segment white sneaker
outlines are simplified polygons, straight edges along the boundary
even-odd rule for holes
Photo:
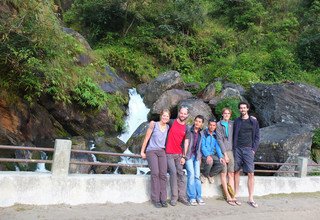
[[[205,201],[204,203],[203,199],[197,199],[198,204],[201,205],[205,205]]]
[[[190,202],[191,207],[192,206],[196,206],[197,205],[197,201],[195,199],[191,199]]]

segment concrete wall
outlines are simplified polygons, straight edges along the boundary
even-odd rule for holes
[[[149,176],[135,175],[116,175],[110,174],[100,175],[74,174],[63,177],[56,177],[49,173],[19,172],[0,172],[0,207],[10,206],[16,204],[44,205],[67,204],[74,205],[96,203],[115,203],[130,202],[139,203],[149,201],[150,181]],[[259,196],[271,194],[285,193],[312,192],[320,191],[320,177],[306,177],[302,178],[292,177],[256,177],[255,186],[255,195]],[[221,196],[219,177],[214,184],[203,184],[203,194],[204,198],[209,197]],[[240,187],[241,189],[240,196],[243,197],[247,196],[247,177],[241,177]]]
[[[56,140],[54,156],[52,168],[52,173],[20,172],[0,172],[0,208],[17,204],[44,205],[69,204],[74,205],[96,203],[117,203],[130,202],[139,203],[148,201],[150,197],[150,176],[134,175],[127,175],[101,174],[97,175],[83,174],[68,174],[70,158],[71,141],[67,140]],[[305,168],[301,167],[300,171],[302,178],[294,177],[255,177],[255,195],[259,196],[271,194],[285,193],[312,192],[320,191],[320,177],[305,177],[306,173],[306,166],[305,159],[301,159],[301,164],[304,164]],[[203,198],[210,197],[221,196],[220,183],[218,176],[214,184],[203,184]],[[240,184],[240,191],[239,196],[243,197],[247,196],[247,177],[241,177]],[[168,185],[168,199],[170,191]]]

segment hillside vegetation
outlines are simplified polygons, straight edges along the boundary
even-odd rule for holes
[[[131,75],[141,82],[147,81],[163,70],[172,69],[180,71],[186,82],[198,82],[203,87],[216,79],[237,83],[246,87],[255,82],[263,82],[270,83],[284,81],[298,81],[320,86],[320,0],[163,0],[159,1],[143,0],[75,0],[71,8],[64,13],[64,22],[86,36],[95,49],[108,63],[119,71]]]

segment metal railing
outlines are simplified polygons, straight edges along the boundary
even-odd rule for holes
[[[1,149],[18,150],[22,150],[39,151],[50,152],[54,152],[54,149],[52,148],[44,148],[36,147],[18,146],[0,145],[0,151]],[[33,159],[25,159],[7,158],[0,158],[0,162],[9,162],[26,163],[48,163],[52,164],[54,162],[51,160]]]
[[[70,164],[85,165],[103,166],[107,166],[126,167],[147,167],[147,165],[139,164],[132,164],[114,163],[98,162],[94,162],[76,161],[70,161]],[[141,156],[136,154],[129,154],[117,153],[107,152],[95,151],[81,150],[77,150],[71,149],[71,153],[77,153],[90,154],[99,155],[116,156],[120,156],[132,158],[141,158]]]
[[[294,170],[283,170],[261,169],[255,169],[255,173],[290,173],[297,174],[301,173],[301,169],[299,163],[283,163],[261,162],[256,162],[253,164],[258,165],[283,166],[283,165],[290,166],[294,166]],[[127,163],[129,164],[122,163],[118,163],[98,162],[78,161],[70,160],[69,164],[81,165],[102,166],[125,167],[147,167],[147,165],[139,164],[135,164]],[[84,154],[103,155],[115,157],[141,158],[141,156],[136,154],[128,154],[108,152],[81,150],[71,149],[71,153],[76,154]],[[43,151],[46,152],[55,152],[54,148],[33,147],[21,146],[16,146],[0,145],[0,149],[17,150]],[[55,160],[29,159],[3,158],[0,158],[0,162],[25,163],[44,163],[53,164]],[[320,167],[320,164],[304,164],[308,166]],[[315,173],[319,172],[320,175],[320,170],[318,171],[312,171],[307,173]]]

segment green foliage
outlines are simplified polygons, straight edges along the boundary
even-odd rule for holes
[[[97,52],[108,61],[110,65],[122,71],[133,75],[137,80],[141,82],[145,82],[149,80],[157,75],[157,69],[153,65],[153,61],[151,57],[145,55],[140,52],[133,50],[123,46],[110,45],[99,49],[98,48]]]
[[[100,89],[97,85],[91,78],[87,77],[88,78],[83,78],[74,88],[72,91],[74,94],[72,97],[75,101],[83,107],[89,107],[98,108],[100,109],[105,106],[105,105],[107,98],[107,94]]]
[[[312,141],[312,148],[320,149],[320,128],[319,128],[314,131],[314,135]]]
[[[213,84],[215,85],[215,90],[218,95],[222,90],[223,85],[221,81],[217,81]]]
[[[240,101],[238,98],[227,98],[220,100],[217,104],[215,108],[215,112],[217,116],[221,116],[222,114],[222,109],[227,107],[231,109],[232,113],[231,120],[233,120],[240,116],[239,110],[238,109],[238,105]]]

